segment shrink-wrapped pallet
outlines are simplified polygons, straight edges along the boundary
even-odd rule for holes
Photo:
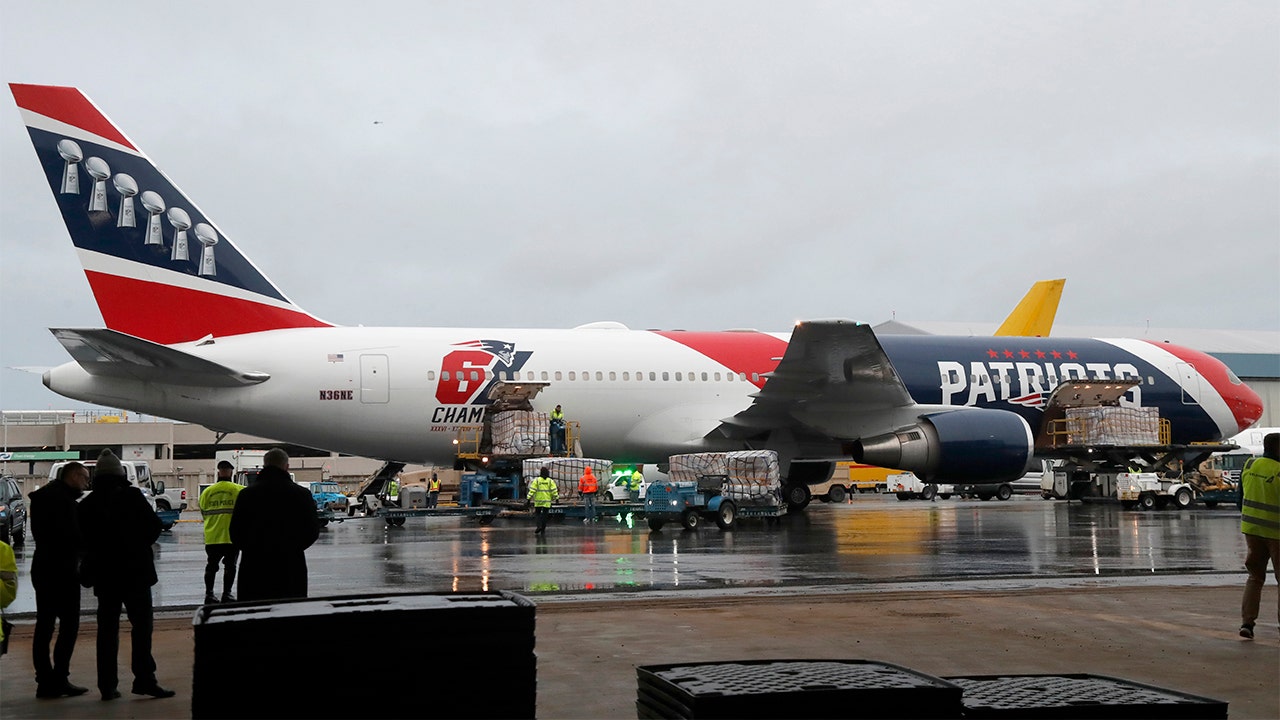
[[[700,476],[711,475],[727,475],[726,453],[694,453],[670,456],[668,475],[672,482],[696,482]]]
[[[725,453],[726,472],[728,479],[724,492],[726,497],[736,500],[751,500],[757,502],[777,502],[780,485],[780,468],[776,451],[765,451],[741,451]]]
[[[497,412],[492,417],[491,426],[492,454],[496,456],[545,454],[550,452],[549,431],[549,414],[540,412],[520,410]]]
[[[577,497],[578,483],[586,467],[590,466],[597,479],[600,487],[605,487],[609,480],[612,468],[612,461],[605,459],[583,458],[544,457],[525,459],[522,463],[522,470],[526,484],[539,475],[541,469],[545,467],[550,477],[556,482],[560,500]]]
[[[1159,441],[1159,418],[1158,409],[1153,407],[1133,407],[1100,406],[1101,407],[1067,408],[1066,416],[1073,431],[1069,436],[1069,443],[1075,445],[1157,445]]]

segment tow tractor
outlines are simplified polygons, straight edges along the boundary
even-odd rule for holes
[[[685,530],[697,530],[704,520],[713,521],[722,531],[734,528],[739,518],[763,518],[772,523],[787,514],[788,506],[783,501],[776,454],[769,451],[724,452],[728,474],[713,473],[698,474],[695,481],[677,480],[653,483],[648,486],[644,503],[645,516],[650,529],[657,532],[668,522],[680,522]],[[763,472],[754,472],[750,478],[742,477],[737,469],[745,466],[733,459],[744,459],[746,467],[764,468]]]

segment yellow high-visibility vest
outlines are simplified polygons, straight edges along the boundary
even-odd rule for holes
[[[1242,533],[1270,539],[1280,539],[1280,462],[1266,457],[1255,457],[1246,463],[1241,476],[1242,507],[1241,512],[1241,529]]]

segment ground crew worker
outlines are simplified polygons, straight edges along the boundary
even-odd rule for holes
[[[592,469],[588,464],[579,480],[578,490],[583,502],[584,512],[584,523],[598,521],[595,510],[595,501],[598,490],[598,480]]]
[[[387,504],[391,505],[398,506],[398,502],[399,486],[398,477],[389,480],[386,491]]]
[[[1269,561],[1276,578],[1280,584],[1280,433],[1269,433],[1263,440],[1264,455],[1252,459],[1245,465],[1241,477],[1241,530],[1245,537],[1247,552],[1245,563],[1248,574],[1242,601],[1242,624],[1239,631],[1241,637],[1252,639],[1254,635],[1254,625],[1259,613],[1262,589],[1265,582]],[[1277,605],[1277,619],[1280,623],[1280,601]]]
[[[211,604],[219,601],[213,592],[219,563],[224,567],[222,602],[234,602],[233,591],[239,550],[231,543],[229,528],[236,500],[243,487],[233,482],[234,465],[224,459],[217,464],[217,481],[200,493],[198,502],[204,524],[204,540],[207,559],[204,576],[206,589],[204,603]]]
[[[436,508],[438,504],[438,499],[440,491],[440,482],[436,473],[433,471],[428,487],[429,493],[428,508]]]
[[[548,469],[544,467],[540,471],[539,476],[530,483],[527,497],[534,505],[537,524],[534,534],[544,534],[551,505],[558,500],[558,489],[555,481],[550,478]]]
[[[549,429],[551,449],[551,454],[556,455],[566,454],[565,423],[564,415],[561,405],[557,404],[553,411],[550,414],[550,425]]]
[[[633,502],[638,500],[640,491],[643,481],[643,475],[638,465],[631,475],[629,482],[629,490],[630,498]]]
[[[18,589],[18,573],[14,554],[10,545],[0,540],[0,611],[10,605],[16,597]],[[7,647],[4,625],[0,622],[0,646]],[[0,617],[3,617],[2,611]]]

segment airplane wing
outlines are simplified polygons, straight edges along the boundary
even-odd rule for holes
[[[232,387],[256,384],[266,381],[271,376],[267,373],[236,370],[182,351],[109,329],[51,329],[52,333],[83,369],[90,375],[125,378],[168,384],[219,387]]]
[[[869,325],[848,320],[820,320],[800,323],[794,329],[785,353],[774,371],[766,375],[767,381],[761,390],[753,395],[753,404],[733,417],[725,419],[715,432],[733,438],[747,437],[764,431],[785,428],[830,432],[830,423],[822,422],[817,428],[813,419],[829,415],[872,414],[877,410],[912,406],[914,402]],[[847,422],[835,422],[840,426],[848,426]]]

